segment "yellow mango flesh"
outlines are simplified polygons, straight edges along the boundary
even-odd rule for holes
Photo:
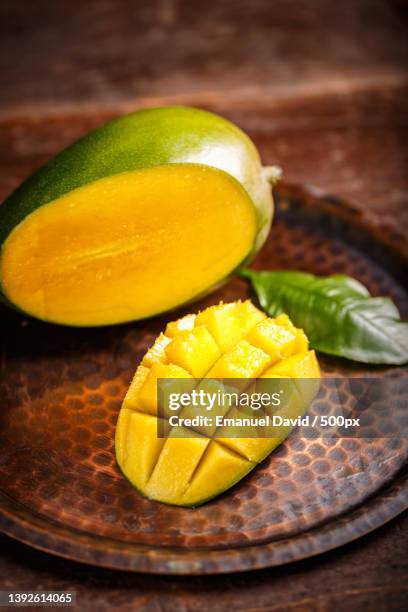
[[[210,333],[204,325],[200,325],[189,331],[185,330],[180,332],[167,346],[165,350],[166,358],[172,363],[184,368],[191,373],[194,378],[201,378],[206,374],[214,362],[217,362],[221,355],[218,346]]]
[[[137,488],[142,489],[147,483],[164,445],[166,439],[157,437],[157,418],[126,408],[122,408],[119,418],[117,429],[118,433],[116,437],[116,452],[118,460],[121,464],[129,479]]]
[[[2,290],[8,299],[20,309],[40,319],[71,325],[104,325],[143,318],[165,311],[190,300],[213,286],[233,271],[252,250],[256,234],[256,217],[254,207],[246,192],[236,180],[220,170],[195,164],[171,164],[119,174],[93,182],[38,208],[14,228],[2,247],[0,265],[0,281]]]
[[[214,338],[222,352],[225,352],[235,341],[243,338],[248,330],[267,316],[256,308],[248,301],[241,304],[238,310],[236,303],[223,304],[223,308],[216,306],[210,307],[198,314],[195,320],[195,325],[205,325]]]
[[[320,372],[314,351],[308,350],[308,341],[303,331],[295,328],[285,314],[271,320],[248,301],[210,307],[197,315],[189,315],[169,324],[146,354],[136,372],[123,403],[116,430],[116,453],[119,466],[131,483],[147,497],[166,503],[184,506],[196,506],[214,497],[229,488],[249,472],[289,435],[292,427],[283,427],[274,431],[275,437],[262,437],[262,431],[253,431],[254,437],[237,437],[228,437],[227,428],[197,428],[193,438],[186,428],[186,437],[174,437],[170,428],[167,438],[158,439],[157,420],[157,380],[164,377],[166,386],[180,378],[191,380],[191,388],[203,389],[215,391],[223,386],[219,378],[240,378],[242,389],[255,386],[258,393],[268,378],[279,378],[285,395],[285,403],[274,412],[290,418],[302,415],[318,390]],[[181,413],[182,417],[197,415],[192,406],[187,406]],[[226,416],[242,416],[236,407],[231,407]]]

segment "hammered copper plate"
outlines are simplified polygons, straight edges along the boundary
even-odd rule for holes
[[[99,329],[70,329],[28,320],[9,310],[1,309],[2,333],[0,455],[0,529],[11,536],[46,551],[80,561],[113,568],[158,573],[208,574],[260,568],[285,563],[322,552],[353,540],[386,522],[408,506],[408,487],[404,474],[408,452],[408,442],[404,437],[367,439],[311,440],[293,436],[238,485],[215,500],[195,510],[172,507],[143,499],[118,472],[113,453],[114,429],[121,401],[136,365],[150,343],[170,319],[217,302],[249,296],[247,284],[236,279],[211,296],[189,308],[149,321]],[[402,283],[407,274],[403,238],[374,225],[353,207],[338,200],[285,184],[278,189],[276,218],[271,236],[254,264],[258,268],[297,268],[320,274],[347,272],[365,283],[373,294],[391,295],[405,318],[408,314],[408,294]],[[406,376],[405,368],[370,368],[319,356],[325,373],[395,377]]]

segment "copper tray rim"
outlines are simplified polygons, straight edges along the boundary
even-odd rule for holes
[[[3,534],[41,551],[72,561],[108,569],[151,574],[174,575],[213,575],[240,572],[280,566],[331,551],[352,542],[382,526],[396,517],[408,508],[408,474],[400,473],[393,482],[392,486],[386,488],[347,514],[294,536],[252,546],[227,549],[204,548],[200,549],[170,548],[145,546],[122,542],[65,527],[58,523],[53,523],[53,531],[49,531],[50,521],[21,507],[21,516],[17,517],[14,513],[16,502],[0,494],[0,529]],[[352,530],[342,528],[345,520]],[[298,544],[305,544],[300,553]]]
[[[36,549],[65,559],[108,569],[152,574],[177,575],[207,575],[224,574],[279,566],[327,552],[356,540],[387,523],[408,508],[408,476],[405,465],[394,478],[390,485],[381,488],[367,500],[346,513],[296,535],[256,545],[223,549],[209,548],[192,549],[143,545],[119,541],[69,527],[41,516],[0,491],[0,532]],[[408,264],[408,254],[404,248],[405,240],[403,233],[381,223],[379,215],[366,212],[351,201],[326,193],[311,185],[304,186],[283,182],[277,190],[281,199],[298,200],[307,208],[316,208],[360,228],[376,242],[381,244],[391,253]],[[345,521],[353,530],[341,528]]]

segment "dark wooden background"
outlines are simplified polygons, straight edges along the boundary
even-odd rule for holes
[[[56,151],[90,128],[119,113],[144,106],[171,103],[192,104],[220,112],[240,124],[255,140],[266,163],[280,163],[288,181],[306,183],[353,200],[388,226],[407,229],[408,175],[408,48],[407,25],[408,3],[402,0],[207,0],[203,3],[192,0],[55,0],[3,0],[0,5],[0,198],[4,197],[29,173]],[[407,608],[407,517],[400,517],[373,534],[333,552],[286,567],[243,574],[202,578],[147,577],[90,568],[48,556],[0,536],[0,589],[77,589],[78,609],[87,610],[277,610],[353,610],[399,611]]]

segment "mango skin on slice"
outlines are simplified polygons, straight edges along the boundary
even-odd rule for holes
[[[255,384],[258,392],[269,378],[280,378],[279,386],[284,389],[286,401],[276,412],[284,417],[295,418],[303,414],[319,389],[320,370],[314,351],[308,349],[308,342],[303,330],[295,328],[286,314],[273,319],[268,318],[249,301],[238,301],[210,307],[196,315],[191,314],[170,323],[147,352],[137,370],[122,405],[116,429],[115,445],[117,462],[124,475],[145,497],[165,503],[182,506],[197,506],[215,497],[232,486],[246,475],[289,435],[293,427],[286,426],[276,430],[274,437],[245,437],[230,437],[222,427],[215,431],[202,427],[192,432],[184,428],[183,435],[172,436],[172,429],[167,427],[168,437],[158,438],[157,403],[157,379],[162,378],[169,386],[179,378],[185,378],[187,387],[183,388],[215,390],[221,385],[220,378],[239,378],[244,388]],[[182,416],[192,416],[192,407],[186,407]],[[233,416],[236,407],[231,407],[225,416]],[[161,415],[164,424],[169,415]]]
[[[259,249],[267,237],[272,219],[273,205],[270,184],[273,180],[273,171],[261,165],[259,155],[251,140],[236,126],[221,117],[202,110],[184,107],[164,107],[139,111],[119,118],[93,131],[60,153],[24,182],[0,207],[0,300],[41,320],[73,326],[93,326],[113,324],[153,316],[192,300],[216,287],[241,264],[248,261]]]

